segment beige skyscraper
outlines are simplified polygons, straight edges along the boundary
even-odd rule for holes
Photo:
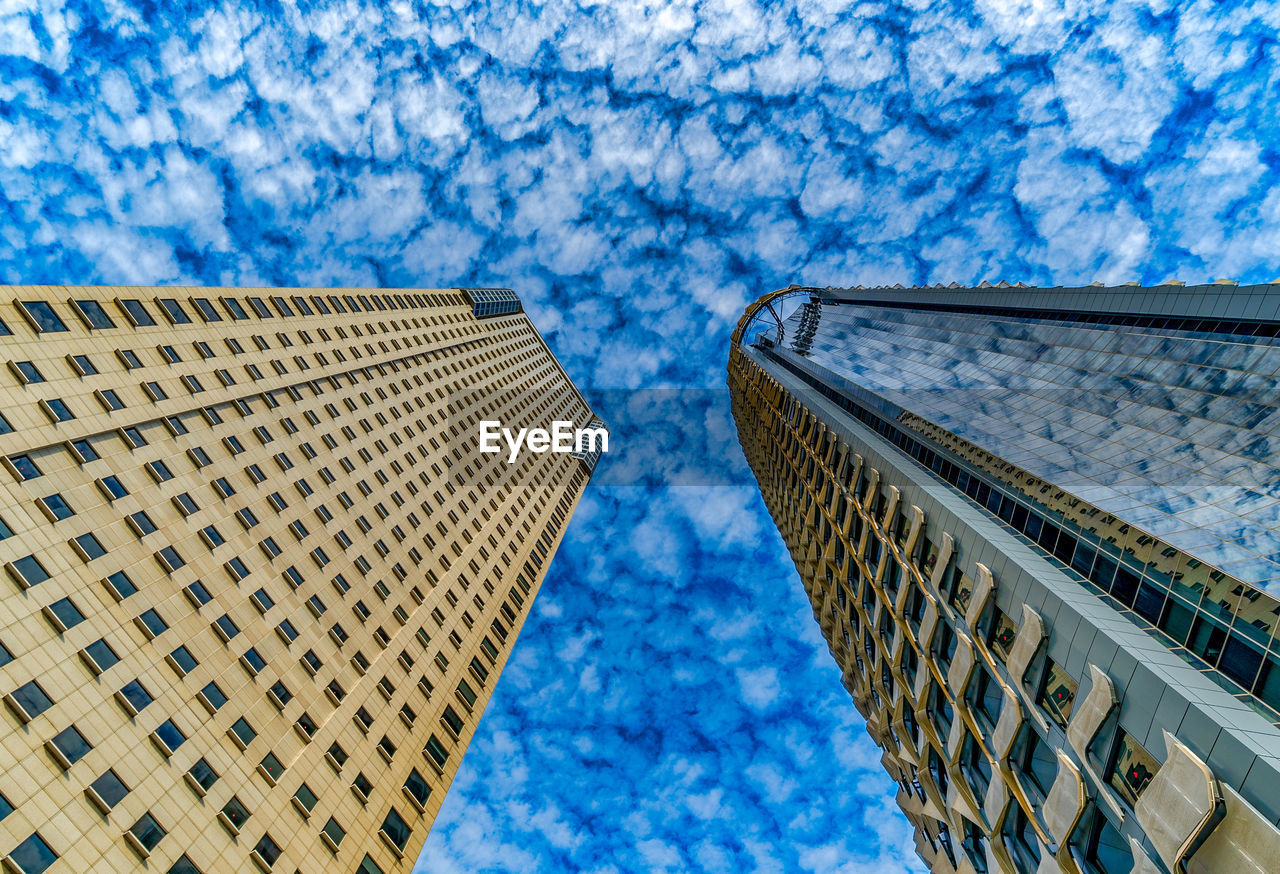
[[[516,428],[590,422],[591,412],[510,291],[495,289],[407,290],[24,287],[0,288],[0,463],[0,688],[6,707],[0,723],[0,858],[16,872],[302,872],[409,872],[511,649],[598,455],[522,451],[516,461],[478,450],[481,420]]]

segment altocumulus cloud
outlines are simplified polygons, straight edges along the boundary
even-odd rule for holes
[[[1280,228],[1276,8],[1273,3],[805,2],[318,3],[207,4],[0,2],[0,278],[8,282],[514,286],[570,371],[633,429],[585,501],[420,864],[427,871],[903,871],[915,866],[907,828],[804,605],[796,579],[734,452],[721,395],[683,396],[695,429],[659,426],[654,410],[681,409],[677,394],[638,412],[604,390],[720,387],[728,330],[748,299],[794,281],[816,285],[1011,280],[1042,284],[1186,278],[1273,279]]]

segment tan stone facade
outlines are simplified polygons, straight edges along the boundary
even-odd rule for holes
[[[0,691],[7,707],[0,719],[0,855],[10,870],[64,872],[408,872],[419,852],[590,474],[587,464],[566,454],[524,452],[516,462],[478,451],[478,422],[547,427],[554,418],[587,425],[591,412],[509,291],[26,287],[1,288],[0,470]]]

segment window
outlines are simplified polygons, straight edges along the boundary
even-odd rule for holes
[[[262,760],[259,765],[259,770],[268,780],[273,785],[277,782],[284,773],[285,767],[278,758],[274,754],[269,752]]]
[[[459,682],[456,690],[460,699],[463,701],[468,708],[474,707],[477,701],[477,696],[466,681],[463,680]]]
[[[233,834],[238,834],[240,830],[246,823],[251,814],[237,796],[232,796],[219,813],[219,817],[223,824],[231,830]]]
[[[268,693],[277,707],[283,709],[292,699],[293,695],[287,688],[282,681],[278,681],[270,687]]]
[[[149,609],[137,617],[137,623],[141,628],[149,639],[153,639],[161,634],[168,628],[167,624],[155,609]]]
[[[25,481],[40,477],[42,473],[28,455],[18,455],[8,457],[9,464],[15,473],[19,481]]]
[[[130,842],[135,844],[135,849],[140,847],[144,857],[154,849],[166,834],[166,830],[161,827],[150,812],[146,812],[130,829],[129,834],[134,840]]]
[[[431,734],[424,748],[424,752],[438,766],[443,768],[448,759],[448,753],[435,734]]]
[[[383,870],[376,864],[368,854],[366,854],[356,872],[356,874],[384,874]]]
[[[201,581],[196,580],[184,589],[189,600],[198,608],[210,602],[213,598]]]
[[[199,694],[203,702],[211,712],[215,712],[227,703],[228,698],[218,685],[214,682],[210,682],[201,690]]]
[[[66,403],[60,399],[50,399],[42,402],[50,418],[55,422],[64,422],[74,420],[75,416],[70,410]]]
[[[69,330],[65,324],[48,303],[43,301],[21,301],[19,304],[21,309],[38,333],[65,332]]]
[[[81,612],[69,598],[63,598],[47,606],[43,611],[49,620],[59,632],[64,632],[84,621],[84,616]]]
[[[156,322],[142,303],[135,299],[118,300],[118,304],[135,327],[154,326]]]
[[[1127,841],[1103,814],[1100,808],[1094,807],[1084,844],[1084,851],[1085,870],[1092,874],[1126,874],[1132,870],[1134,859]]]
[[[172,479],[173,475],[165,463],[159,460],[148,462],[146,466],[153,479],[158,483]]]
[[[124,408],[125,405],[116,391],[109,389],[102,389],[94,392],[100,403],[107,412],[116,411]]]
[[[348,759],[348,756],[343,748],[335,741],[326,752],[326,758],[335,769],[340,771]]]
[[[136,679],[123,686],[116,694],[116,698],[131,716],[135,716],[148,706],[154,700],[152,694]]]
[[[33,680],[14,690],[8,697],[12,704],[17,704],[17,712],[15,713],[24,724],[39,715],[52,706],[53,702],[39,685]]]
[[[107,497],[110,502],[130,494],[127,490],[115,475],[104,477],[97,481],[100,489]]]
[[[265,660],[256,649],[252,647],[241,656],[240,660],[242,664],[251,675],[255,675],[261,672],[266,666]]]
[[[82,658],[96,676],[100,674],[116,664],[121,660],[105,639],[100,639],[85,647],[82,653]]]
[[[117,350],[117,356],[128,370],[141,368],[143,365],[136,353],[131,350],[126,349],[124,350]]]
[[[72,542],[76,549],[85,561],[91,561],[100,557],[106,554],[106,550],[92,533],[87,533],[75,538]]]
[[[184,676],[192,671],[198,666],[198,662],[186,647],[180,645],[170,653],[167,659],[169,662],[181,676]]]
[[[416,769],[412,769],[403,787],[404,793],[421,812],[424,808],[431,793],[431,787]]]
[[[175,299],[167,299],[163,298],[158,301],[160,305],[169,319],[174,324],[183,324],[190,323],[191,319]]]
[[[141,511],[131,514],[128,518],[130,525],[134,530],[136,534],[140,537],[153,533],[158,530],[156,526],[145,511]]]
[[[269,870],[281,855],[281,851],[277,844],[273,841],[269,835],[264,835],[261,839],[255,846],[253,851],[265,864]]]
[[[293,799],[296,808],[306,817],[310,814],[318,802],[318,798],[304,781],[295,793]]]
[[[161,746],[163,750],[170,754],[177,750],[185,741],[186,737],[171,719],[160,724],[152,735]]]
[[[213,626],[217,634],[222,638],[224,642],[228,642],[239,634],[240,630],[238,626],[227,614],[223,614],[214,621]]]
[[[34,556],[30,555],[10,562],[7,566],[8,570],[20,587],[27,588],[49,579],[49,575],[45,570],[43,566]]]
[[[362,773],[358,773],[352,784],[353,789],[363,802],[368,800],[374,788],[372,782]]]
[[[191,783],[198,787],[201,794],[208,791],[216,782],[219,775],[212,769],[204,758],[199,758],[192,766],[187,773]]]
[[[99,302],[91,300],[73,300],[72,305],[80,317],[90,329],[109,329],[117,327]]]
[[[297,628],[288,620],[286,619],[281,621],[277,627],[277,631],[287,645],[292,643],[299,635]]]
[[[460,735],[464,728],[464,723],[455,710],[447,704],[442,715],[442,720],[453,733],[456,736]]]
[[[20,380],[25,384],[45,382],[43,376],[32,362],[28,361],[19,361],[17,362],[11,362],[11,366]]]
[[[163,547],[156,555],[157,559],[166,570],[170,572],[176,571],[185,565],[185,562],[173,547]]]
[[[1056,724],[1065,729],[1070,718],[1077,689],[1077,682],[1057,664],[1049,659],[1037,702],[1046,711]]]
[[[199,508],[189,494],[184,492],[172,498],[172,501],[182,515],[186,517],[198,512]]]
[[[79,760],[91,750],[92,746],[77,729],[73,724],[53,737],[49,743],[55,755],[64,769],[68,768]]]
[[[251,595],[251,599],[255,607],[259,612],[264,614],[270,610],[275,604],[273,600],[264,588],[260,588]]]
[[[238,740],[242,746],[247,747],[256,737],[256,732],[243,716],[232,725],[230,730],[236,740]]]
[[[58,521],[71,517],[76,514],[59,493],[38,500],[40,507],[51,520]]]
[[[7,858],[12,861],[23,874],[42,874],[60,857],[36,831],[14,849]]]
[[[81,463],[85,463],[97,460],[100,458],[88,440],[80,440],[72,442],[72,447],[76,455],[78,456]]]
[[[73,355],[68,358],[74,370],[81,376],[92,375],[98,373],[96,368],[88,357],[84,355]]]
[[[411,830],[407,824],[394,808],[390,808],[381,828],[380,835],[392,844],[398,854],[402,854],[411,835]]]
[[[109,769],[89,785],[87,794],[91,801],[104,813],[108,812],[126,796],[130,790],[113,770]]]
[[[186,854],[182,854],[169,869],[167,874],[203,874],[200,870],[190,859]]]
[[[122,600],[136,593],[137,589],[128,576],[124,571],[119,571],[108,576],[105,581],[110,591],[118,601]]]
[[[1126,732],[1120,729],[1112,757],[1107,781],[1121,796],[1131,808],[1155,775],[1160,766],[1153,757]]]
[[[221,316],[217,313],[210,300],[203,298],[193,298],[192,302],[199,312],[204,321],[209,322],[217,322],[222,320]]]
[[[331,817],[327,822],[321,832],[322,839],[331,850],[336,853],[341,843],[345,836],[345,830]]]

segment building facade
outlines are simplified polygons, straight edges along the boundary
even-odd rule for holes
[[[41,872],[408,872],[417,856],[591,472],[594,457],[526,453],[516,460],[477,451],[479,421],[544,428],[555,418],[587,424],[592,413],[508,289],[407,290],[15,287],[0,288],[0,344],[7,366],[0,376],[0,689],[6,708],[0,719],[0,856],[10,872]]]
[[[917,851],[934,872],[1264,872],[1280,870],[1280,447],[1280,286],[1030,288],[1002,285],[976,288],[784,289],[751,304],[734,333],[727,376],[741,444],[798,570],[834,659],[898,789],[897,801],[915,829]]]

